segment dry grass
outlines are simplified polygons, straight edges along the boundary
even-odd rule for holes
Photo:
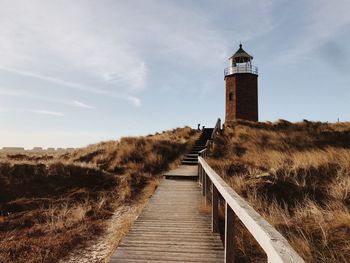
[[[179,161],[181,155],[185,153],[198,136],[197,132],[189,128],[181,128],[146,137],[123,138],[119,141],[113,141],[100,143],[59,156],[22,155],[24,154],[8,155],[4,154],[0,155],[0,262],[56,262],[74,248],[100,235],[105,233],[108,221],[118,207],[128,205],[135,208],[144,202],[148,195],[142,194],[147,185],[154,185],[158,174],[168,169]],[[125,222],[121,225],[129,226],[129,222]],[[124,226],[120,231],[126,231]]]
[[[292,124],[286,121],[281,121],[274,123],[253,123],[240,121],[230,128],[226,128],[222,135],[218,137],[209,162],[239,194],[246,198],[258,212],[281,232],[288,239],[290,243],[307,262],[348,262],[350,256],[350,123],[338,123],[334,124],[310,122],[306,121]],[[237,236],[238,254],[242,262],[259,262],[259,258],[263,253],[245,230],[241,227]]]

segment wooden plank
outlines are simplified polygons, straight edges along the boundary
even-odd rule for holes
[[[219,232],[219,194],[217,189],[213,184],[212,186],[212,222],[211,226],[212,230],[212,232],[217,233]]]
[[[210,216],[199,209],[203,200],[198,183],[194,181],[184,180],[163,180],[153,196],[133,225],[130,231],[122,241],[118,248],[113,255],[110,262],[224,262],[224,248],[220,238],[219,234],[211,232],[211,220]]]
[[[196,180],[198,177],[198,166],[196,165],[180,165],[179,167],[168,172],[164,174],[165,178],[170,179],[188,179],[192,180],[192,179]]]
[[[202,166],[202,181],[203,179],[202,188],[202,195],[205,196],[206,192],[205,194],[206,187],[206,183],[207,183],[206,179],[207,177],[205,172]]]
[[[234,220],[235,216],[233,211],[226,201],[225,208],[225,263],[232,263],[235,261],[234,252],[235,247],[234,240]]]
[[[206,180],[205,187],[205,201],[206,205],[209,205],[210,201],[210,189],[211,183],[210,179],[206,173],[205,175],[205,182]]]

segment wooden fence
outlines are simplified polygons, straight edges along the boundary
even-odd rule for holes
[[[201,156],[198,163],[199,173],[199,182],[202,188],[202,192],[207,202],[211,199],[212,209],[212,232],[219,232],[219,194],[225,202],[225,263],[234,262],[234,247],[235,223],[237,219],[241,221],[265,252],[267,254],[268,262],[285,263],[302,263],[304,261],[289,244],[287,240],[273,227],[263,218],[241,197],[214,171]],[[206,153],[205,149],[202,154]]]

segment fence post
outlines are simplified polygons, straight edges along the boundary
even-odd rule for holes
[[[211,181],[208,175],[206,173],[205,178],[206,182],[205,187],[205,200],[207,206],[209,204],[210,194],[210,189]]]
[[[199,179],[198,177],[199,183],[199,185],[202,185],[201,170],[201,165],[202,164],[198,163],[198,175]]]
[[[219,207],[219,194],[217,189],[213,183],[212,185],[212,232],[217,233],[219,232],[219,221],[218,223],[219,217],[218,211]]]
[[[229,203],[225,202],[225,263],[233,263],[234,261],[234,225],[235,215],[232,209],[228,204]]]
[[[205,192],[207,180],[206,179],[207,176],[205,171],[202,166],[202,195],[205,196]]]
[[[204,186],[204,174],[205,172],[202,165],[201,166],[201,179],[202,189]]]

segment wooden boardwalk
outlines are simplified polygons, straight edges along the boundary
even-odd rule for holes
[[[148,203],[128,234],[122,241],[118,248],[113,255],[110,262],[114,263],[119,262],[224,262],[224,249],[219,235],[211,232],[211,220],[209,215],[201,211],[200,207],[204,200],[202,196],[197,182],[189,180],[172,180],[164,179]]]
[[[113,255],[110,262],[200,262],[234,262],[235,240],[235,225],[240,221],[247,229],[267,255],[268,262],[285,263],[304,263],[304,261],[289,244],[287,240],[263,218],[214,171],[202,157],[206,155],[207,148],[221,127],[221,122],[219,118],[214,129],[204,129],[200,137],[191,151],[182,161],[181,166],[165,174],[165,178],[160,185],[129,232]],[[224,199],[225,207],[225,240],[223,246],[218,233],[220,199]],[[201,211],[200,206],[211,199],[211,216]],[[197,182],[198,178],[202,189]]]
[[[198,178],[198,165],[180,165],[179,167],[168,172],[164,174],[165,178],[170,179],[184,179],[197,180]]]

